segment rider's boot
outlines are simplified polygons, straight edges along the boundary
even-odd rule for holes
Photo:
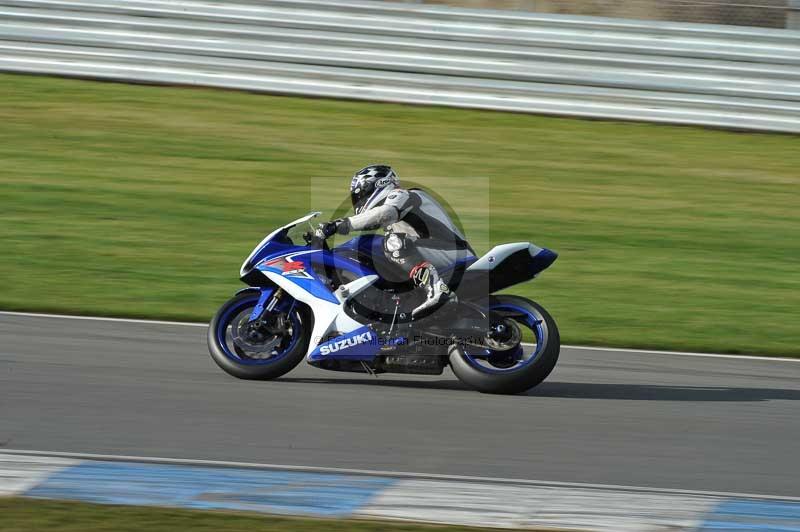
[[[441,280],[435,267],[428,262],[421,262],[412,269],[410,273],[410,277],[414,282],[416,286],[423,288],[426,292],[426,300],[412,311],[412,318],[417,317],[421,312],[426,311],[431,312],[437,307],[445,303],[450,296],[450,291],[448,285]]]

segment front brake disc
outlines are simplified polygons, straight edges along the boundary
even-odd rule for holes
[[[232,339],[235,345],[244,351],[248,354],[272,354],[284,339],[283,335],[266,332],[253,327],[249,320],[250,312],[246,310],[237,316],[232,322],[231,328]]]

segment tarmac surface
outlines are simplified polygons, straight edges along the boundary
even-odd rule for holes
[[[204,327],[0,314],[0,448],[217,460],[620,485],[791,496],[800,496],[800,361],[762,360],[564,348],[558,366],[545,383],[521,396],[489,396],[465,389],[448,370],[442,376],[364,375],[325,372],[302,364],[280,380],[267,382],[239,381],[221,372],[207,354]]]

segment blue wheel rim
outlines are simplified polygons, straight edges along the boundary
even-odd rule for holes
[[[490,306],[488,310],[501,310],[517,312],[525,316],[521,319],[514,319],[519,323],[523,323],[535,334],[536,346],[532,353],[526,358],[507,368],[489,367],[481,362],[488,364],[491,357],[491,350],[486,349],[478,356],[479,347],[465,346],[462,351],[465,359],[473,367],[483,372],[495,374],[510,374],[529,366],[536,361],[544,350],[546,335],[542,319],[528,309],[507,303],[499,303]],[[521,342],[517,352],[522,351],[524,357],[524,348]]]
[[[273,364],[284,358],[295,347],[301,336],[301,324],[296,310],[292,310],[289,316],[292,324],[292,336],[288,345],[273,356],[265,359],[257,359],[243,358],[233,350],[229,344],[227,336],[227,332],[232,320],[248,307],[254,307],[258,301],[258,297],[255,297],[246,299],[226,310],[217,323],[215,334],[219,345],[226,357],[239,364],[263,366]]]

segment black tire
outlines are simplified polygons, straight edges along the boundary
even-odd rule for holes
[[[257,292],[245,292],[232,298],[221,307],[211,321],[209,325],[207,337],[209,352],[215,363],[228,374],[241,379],[258,380],[268,380],[277,378],[289,372],[304,359],[308,346],[311,333],[311,320],[310,313],[304,305],[297,304],[296,311],[301,324],[301,337],[291,349],[279,360],[273,363],[265,365],[253,365],[237,362],[226,354],[218,340],[217,329],[220,325],[220,320],[224,319],[232,308],[241,306],[251,299],[254,307],[259,297]]]
[[[543,329],[545,333],[544,348],[537,358],[528,365],[508,373],[490,373],[477,368],[468,361],[462,348],[457,345],[451,347],[449,354],[449,360],[452,371],[460,380],[470,387],[484,393],[499,394],[516,394],[529,390],[544,381],[554,368],[557,362],[560,350],[560,338],[557,326],[554,320],[546,310],[535,302],[518,296],[508,295],[500,295],[490,297],[490,305],[505,303],[524,308],[543,322]]]

